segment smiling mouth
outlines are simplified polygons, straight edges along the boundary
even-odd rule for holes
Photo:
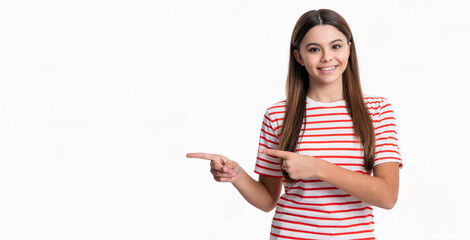
[[[330,66],[322,68],[317,68],[323,72],[330,72],[336,68],[338,66],[336,65],[334,66]]]
[[[330,71],[336,68],[338,66],[329,66],[331,67],[317,68],[323,71]]]

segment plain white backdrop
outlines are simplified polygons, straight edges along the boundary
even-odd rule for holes
[[[203,151],[223,154],[239,163],[248,173],[257,178],[253,172],[262,117],[267,107],[284,98],[290,35],[296,20],[305,12],[312,9],[329,8],[339,12],[349,23],[355,37],[364,92],[387,97],[395,109],[400,150],[404,161],[398,204],[390,211],[375,208],[376,238],[381,239],[470,239],[469,204],[469,155],[470,137],[468,97],[470,74],[470,16],[464,1],[427,1],[423,0],[373,1],[203,1],[99,0],[88,1],[57,0],[0,1],[0,240],[119,239],[268,239],[273,212],[264,213],[249,205],[231,185],[213,182],[207,161],[185,158],[186,152]]]

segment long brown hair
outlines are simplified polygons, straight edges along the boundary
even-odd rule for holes
[[[352,33],[349,26],[343,17],[334,11],[326,9],[308,11],[300,17],[294,28],[291,39],[289,66],[286,87],[286,93],[287,97],[286,110],[280,134],[280,150],[295,152],[299,139],[300,132],[306,115],[306,99],[309,86],[309,75],[305,68],[298,63],[294,56],[294,50],[300,51],[300,43],[309,30],[317,25],[332,25],[345,35],[350,44],[350,54],[347,66],[342,75],[343,91],[343,96],[346,103],[349,114],[352,119],[355,137],[362,143],[364,150],[364,164],[366,171],[370,173],[373,167],[375,152],[375,135],[372,121],[367,108],[365,104],[361,88],[360,81],[357,57]],[[289,182],[295,182],[289,176],[287,172],[283,171],[284,178]],[[283,159],[280,160],[282,165]]]

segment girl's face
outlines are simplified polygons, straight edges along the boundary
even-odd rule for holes
[[[309,30],[300,43],[300,50],[294,50],[294,55],[297,61],[300,64],[305,67],[309,75],[311,85],[312,84],[330,84],[338,81],[342,82],[342,74],[346,68],[348,63],[350,44],[347,40],[345,35],[331,25],[317,25]]]

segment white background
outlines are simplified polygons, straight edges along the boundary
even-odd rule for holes
[[[40,0],[18,1],[0,1],[0,239],[225,239],[267,239],[273,213],[264,213],[247,204],[231,185],[213,182],[207,161],[185,158],[186,152],[203,151],[223,154],[241,164],[248,173],[257,178],[253,172],[261,123],[266,108],[284,97],[290,35],[296,20],[305,12],[312,9],[329,8],[341,13],[350,24],[356,40],[364,93],[386,96],[394,107],[401,151],[405,165],[401,172],[401,185],[398,203],[391,211],[375,209],[376,235],[378,239],[470,239],[468,198],[470,193],[468,176],[470,137],[468,97],[470,74],[470,16],[464,1],[317,1],[200,1],[102,0],[76,1]]]

